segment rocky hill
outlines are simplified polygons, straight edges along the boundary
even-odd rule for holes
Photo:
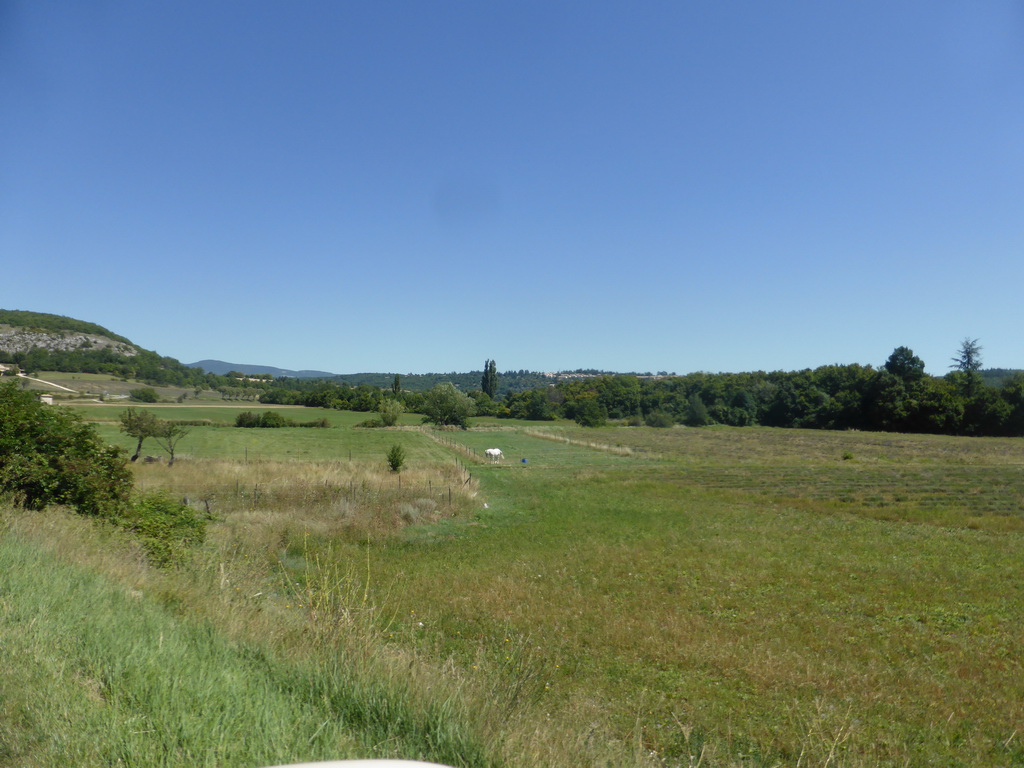
[[[119,378],[140,380],[152,385],[170,385],[190,387],[213,387],[203,371],[188,368],[176,360],[139,347],[126,338],[112,333],[101,326],[59,315],[13,310],[0,310],[0,363],[14,365],[27,372],[51,371],[89,373],[105,373]]]
[[[127,339],[116,335],[97,325],[58,315],[12,310],[0,310],[0,352],[9,355],[29,352],[35,348],[59,353],[108,350],[112,353],[132,358],[141,351]]]
[[[88,350],[108,350],[127,357],[132,357],[138,354],[138,349],[131,345],[100,335],[62,331],[50,331],[12,327],[8,325],[0,325],[0,351],[9,354],[26,353],[35,348],[40,348],[58,352],[68,352]]]

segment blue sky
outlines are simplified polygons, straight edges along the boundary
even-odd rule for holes
[[[148,348],[188,363],[205,358],[339,373],[475,371],[492,357],[500,370],[738,371],[798,369],[833,363],[882,364],[896,346],[909,346],[941,375],[964,337],[981,340],[985,367],[1024,367],[1024,6],[1015,0],[866,2],[456,0],[87,2],[0,0],[0,307],[61,314],[97,323]]]

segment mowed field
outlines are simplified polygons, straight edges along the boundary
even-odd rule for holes
[[[762,764],[1018,764],[1024,761],[1018,730],[1024,726],[1024,588],[1019,577],[1023,543],[1021,442],[759,429],[561,429],[508,436],[512,456],[538,454],[538,461],[491,470],[481,485],[499,512],[487,528],[450,549],[413,549],[379,566],[400,582],[403,613],[427,616],[448,650],[463,646],[452,638],[481,635],[500,647],[501,634],[526,640],[548,698],[578,713],[579,722],[611,721],[612,731],[641,740],[654,754],[685,763],[708,743],[725,763],[745,757]],[[494,441],[493,436],[468,433],[461,440],[476,449]],[[438,601],[436,585],[445,581],[458,587]]]
[[[369,619],[376,642],[430,661],[465,682],[464,694],[501,713],[493,738],[505,745],[510,765],[625,763],[675,765],[1024,765],[1024,443],[1018,440],[744,428],[596,428],[483,421],[469,431],[425,431],[410,414],[396,430],[356,429],[367,415],[289,408],[295,421],[328,418],[331,428],[241,429],[229,427],[238,411],[267,409],[253,405],[155,408],[159,417],[205,421],[180,442],[176,466],[137,465],[138,483],[205,500],[215,517],[206,554],[212,580],[240,585],[276,572],[309,592],[328,564]],[[82,405],[81,410],[110,442],[134,448],[117,429],[118,406]],[[407,467],[400,477],[382,471],[386,450],[397,442],[407,450]],[[545,758],[515,747],[547,732]],[[304,617],[311,607],[281,591],[281,607]],[[495,465],[480,458],[489,447],[502,448],[506,459]]]

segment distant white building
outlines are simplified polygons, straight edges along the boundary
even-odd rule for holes
[[[52,394],[39,394],[39,399],[43,404],[52,405],[54,401]]]

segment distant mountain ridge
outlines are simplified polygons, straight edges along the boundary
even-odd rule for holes
[[[311,370],[301,370],[297,371],[270,366],[232,363],[211,359],[185,364],[189,368],[200,368],[209,373],[220,375],[225,375],[231,372],[235,372],[247,374],[270,374],[276,378],[285,377],[301,379],[306,378],[332,378],[338,376],[338,374],[323,371]]]

